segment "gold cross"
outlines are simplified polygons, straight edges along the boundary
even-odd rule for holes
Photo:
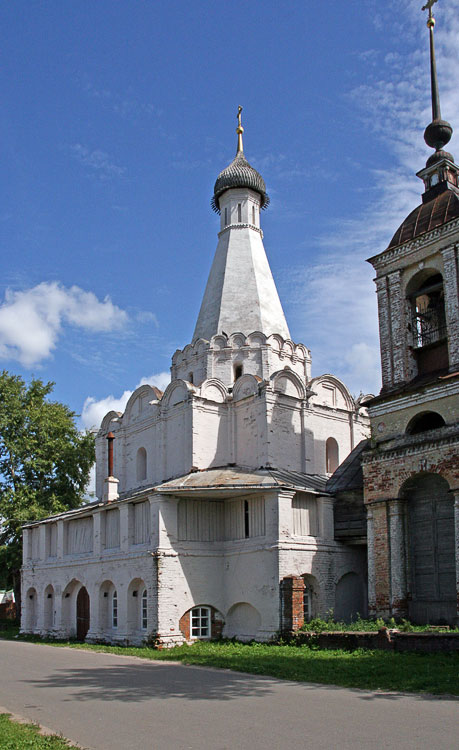
[[[422,11],[427,10],[428,8],[429,14],[429,19],[433,18],[432,17],[432,6],[438,1],[436,0],[427,0],[426,4],[422,7]]]
[[[238,108],[237,118],[238,120],[238,127],[241,128],[241,115],[243,108],[243,107],[239,105]],[[437,1],[435,0],[434,0],[432,1]]]

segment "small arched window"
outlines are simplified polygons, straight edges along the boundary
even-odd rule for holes
[[[255,206],[252,206],[252,224],[255,225],[256,221],[256,219]]]
[[[242,207],[240,203],[239,203],[237,207],[238,224],[242,222]]]
[[[118,591],[114,590],[112,596],[112,627],[117,629],[118,625],[118,601],[117,592]]]
[[[333,437],[329,437],[326,442],[326,472],[330,474],[334,473],[338,467],[339,463],[339,447],[337,441]]]
[[[242,364],[238,363],[237,362],[234,366],[234,381],[235,381],[242,376],[243,372],[243,368]]]
[[[148,625],[148,621],[147,600],[147,591],[148,590],[144,589],[142,594],[141,601],[141,629],[146,630]]]
[[[312,615],[312,594],[310,586],[305,585],[303,592],[303,618],[305,622],[310,622]]]
[[[437,429],[445,425],[445,421],[441,415],[432,411],[428,411],[417,415],[410,421],[406,429],[406,433],[409,435],[415,435],[430,430]]]
[[[147,473],[147,456],[145,448],[142,447],[137,450],[137,466],[136,464],[137,481],[142,481],[146,479]]]
[[[191,623],[191,638],[209,639],[211,635],[211,613],[209,607],[195,607],[190,611]]]

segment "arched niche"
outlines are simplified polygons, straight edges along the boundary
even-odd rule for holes
[[[246,338],[243,333],[237,332],[232,334],[229,338],[229,343],[232,348],[237,349],[244,347],[246,344]]]
[[[364,616],[366,614],[365,585],[361,576],[354,572],[348,572],[339,579],[336,585],[335,594],[335,603],[334,616],[337,621],[351,622],[356,619],[358,615]]]
[[[50,632],[53,628],[55,624],[55,600],[54,587],[50,584],[45,588],[44,595],[44,627],[47,632]]]
[[[145,582],[142,578],[138,577],[130,581],[127,592],[127,625],[128,633],[132,635],[139,635],[145,632],[148,626],[148,611],[145,618],[145,612],[144,610],[145,600],[144,593],[147,592],[147,601],[148,599],[148,592]],[[145,625],[145,619],[147,620]]]
[[[224,637],[231,638],[236,638],[243,641],[256,638],[258,631],[261,626],[261,616],[258,610],[252,605],[246,602],[239,602],[232,605],[228,611],[225,625],[223,633]]]
[[[418,474],[405,481],[400,490],[399,497],[405,501],[407,536],[408,545],[407,554],[407,566],[409,594],[408,609],[409,619],[416,623],[451,624],[455,622],[457,602],[456,585],[456,565],[454,499],[447,480],[438,474],[427,472]]]
[[[263,333],[259,331],[255,331],[250,334],[247,338],[247,344],[252,347],[260,347],[266,344],[266,337]]]
[[[225,335],[219,334],[214,336],[213,336],[211,340],[211,348],[215,350],[221,350],[227,347],[228,345],[228,339]]]
[[[142,446],[137,450],[136,459],[136,478],[138,482],[146,481],[147,475],[147,454],[146,449]]]
[[[25,629],[27,632],[31,632],[37,627],[38,607],[37,592],[34,587],[30,587],[26,593],[24,605],[25,613]]]
[[[326,473],[333,474],[339,466],[339,448],[338,443],[335,438],[329,437],[326,441]]]
[[[445,426],[445,421],[439,413],[432,411],[424,411],[414,416],[409,422],[406,428],[406,434],[410,435],[414,435]]]

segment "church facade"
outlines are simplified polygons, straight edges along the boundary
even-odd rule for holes
[[[328,476],[368,433],[369,419],[363,398],[355,401],[344,384],[331,374],[312,378],[310,350],[292,341],[263,246],[260,213],[269,201],[263,179],[245,159],[239,118],[237,155],[216,181],[212,205],[221,218],[218,244],[191,344],[172,356],[171,381],[164,393],[146,384],[133,393],[123,414],[110,412],[103,421],[96,440],[96,491],[98,502],[24,528],[24,543],[22,631],[99,641],[139,643],[148,639],[167,646],[197,638],[224,636],[267,641],[283,628],[292,629],[303,619],[333,611],[344,618],[366,610],[366,552],[364,544],[335,540],[332,497],[324,490]]]

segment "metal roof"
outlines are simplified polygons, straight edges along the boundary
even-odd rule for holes
[[[363,488],[363,474],[361,466],[361,457],[364,450],[369,447],[370,441],[367,439],[361,440],[349,455],[329,479],[326,485],[326,491],[331,494],[335,494],[341,491],[347,491]]]

